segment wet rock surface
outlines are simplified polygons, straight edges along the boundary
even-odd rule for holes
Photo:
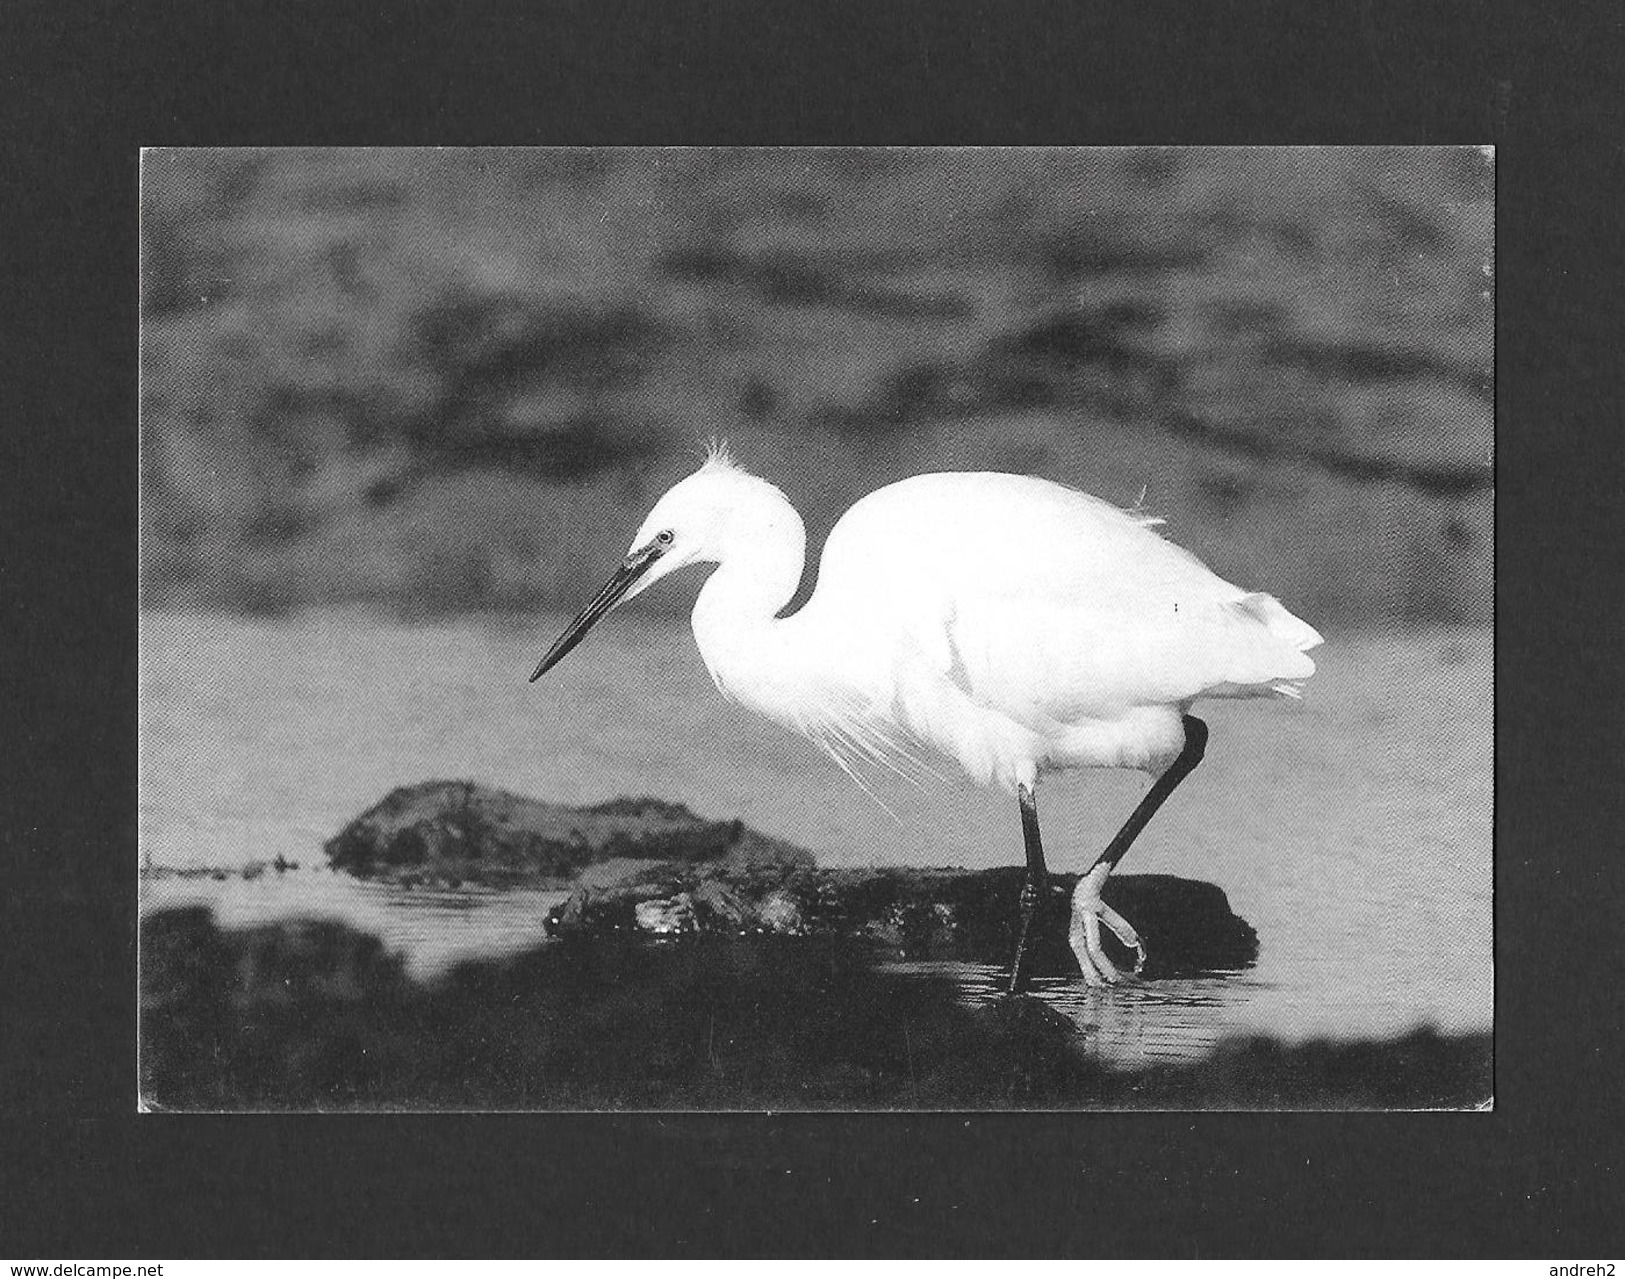
[[[575,891],[543,921],[550,937],[576,940],[621,937],[668,939],[704,934],[844,938],[873,944],[898,957],[1008,964],[1015,945],[1024,869],[818,868],[811,853],[747,828],[739,821],[710,821],[675,803],[649,798],[615,800],[589,807],[558,805],[469,782],[431,781],[397,789],[349,824],[324,846],[333,867],[360,876],[411,885],[570,885]],[[1256,931],[1232,911],[1224,891],[1212,884],[1164,875],[1117,875],[1106,881],[1103,898],[1136,926],[1148,951],[1143,977],[1152,978],[1242,969],[1258,956]],[[1034,975],[1071,975],[1079,971],[1067,941],[1070,896],[1079,876],[1056,874],[1035,920]]]
[[[581,886],[545,920],[550,936],[566,938],[765,934],[806,937],[839,937],[875,943],[906,959],[949,959],[1002,964],[1011,960],[1019,921],[1019,897],[1025,872],[1015,866],[976,871],[949,869],[835,869],[713,861],[694,864],[629,864],[621,877]],[[1103,897],[1136,926],[1147,949],[1145,979],[1241,969],[1257,959],[1256,930],[1232,911],[1224,891],[1211,884],[1165,875],[1120,875],[1107,880]],[[1079,969],[1067,943],[1071,893],[1078,875],[1054,875],[1035,923],[1034,975],[1075,975]]]
[[[812,866],[812,854],[745,827],[741,821],[706,821],[682,805],[650,798],[623,798],[585,807],[553,804],[469,781],[430,781],[396,789],[347,825],[323,846],[333,867],[363,878],[382,878],[406,884],[478,885],[500,887],[568,882],[589,867],[605,862],[675,863],[714,861],[740,868],[756,866]]]

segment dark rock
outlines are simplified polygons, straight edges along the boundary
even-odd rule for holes
[[[717,860],[741,875],[812,866],[810,853],[747,828],[740,821],[708,822],[679,804],[644,798],[614,800],[590,807],[556,805],[469,782],[433,781],[397,789],[345,827],[324,846],[333,867],[361,877],[506,886],[569,879],[595,864],[610,862],[678,864]]]
[[[545,920],[549,934],[564,937],[736,935],[750,933],[862,940],[908,958],[935,958],[1006,964],[1014,951],[1023,869],[816,869],[811,854],[732,822],[707,822],[682,805],[651,798],[623,798],[587,808],[555,805],[466,782],[439,781],[395,790],[326,844],[332,866],[362,877],[386,877],[400,883],[511,885],[574,879],[575,892]],[[1254,929],[1233,914],[1222,889],[1172,876],[1122,875],[1107,880],[1104,897],[1138,929],[1148,951],[1144,976],[1152,978],[1243,968],[1257,957]],[[1078,876],[1052,874],[1034,938],[1034,974],[1075,975],[1078,966],[1067,944],[1069,897]]]
[[[744,931],[754,920],[755,916],[749,905],[736,894],[718,881],[706,881],[697,886],[691,897],[697,919],[709,919],[714,929]]]
[[[1014,951],[1023,869],[1012,867],[973,872],[960,870],[770,868],[722,860],[685,864],[665,863],[629,870],[612,881],[581,887],[549,915],[546,925],[550,935],[582,937],[639,931],[657,935],[703,932],[843,937],[864,940],[892,949],[905,958],[951,959],[1006,964]],[[1255,930],[1232,912],[1224,892],[1214,885],[1163,875],[1121,875],[1108,879],[1103,897],[1136,926],[1148,951],[1144,977],[1153,978],[1240,969],[1254,962],[1258,948]],[[1037,921],[1033,971],[1040,975],[1071,975],[1079,970],[1067,943],[1070,897],[1077,875],[1054,875]]]
[[[1250,965],[1258,955],[1258,935],[1251,925],[1232,912],[1226,893],[1214,884],[1165,875],[1121,875],[1107,879],[1102,898],[1136,926],[1148,954],[1143,974],[1146,978],[1240,968]],[[1069,895],[1074,878],[1067,888]]]
[[[641,932],[656,935],[668,935],[698,931],[699,922],[694,909],[693,900],[687,892],[680,892],[670,897],[649,899],[636,903],[634,910],[634,925]]]

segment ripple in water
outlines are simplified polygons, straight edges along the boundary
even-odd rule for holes
[[[1068,1019],[1077,1029],[1087,1052],[1105,1063],[1125,1069],[1192,1062],[1205,1057],[1221,1039],[1234,1034],[1243,1006],[1268,986],[1246,975],[1216,975],[1145,983],[1129,982],[1106,989],[1089,988],[1073,977],[1035,978],[1027,993]],[[987,1006],[1004,997],[1009,972],[1002,966],[954,961],[914,961],[886,964],[886,970],[903,975],[952,981],[967,1007]]]

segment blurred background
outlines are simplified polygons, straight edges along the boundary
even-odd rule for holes
[[[1084,150],[149,150],[143,160],[142,506],[144,602],[160,608],[274,614],[309,605],[370,604],[414,618],[476,610],[569,609],[589,595],[661,490],[698,464],[707,437],[726,436],[743,463],[781,485],[806,516],[813,549],[849,503],[884,482],[931,469],[1005,469],[1047,476],[1167,518],[1169,534],[1239,584],[1269,590],[1316,624],[1420,625],[1487,621],[1492,592],[1492,162],[1474,148]],[[638,602],[655,610],[685,608],[693,590],[664,588]]]

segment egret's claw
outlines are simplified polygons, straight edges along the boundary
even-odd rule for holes
[[[1094,987],[1109,985],[1139,974],[1143,969],[1146,956],[1144,946],[1134,928],[1119,914],[1101,899],[1098,889],[1106,876],[1091,873],[1079,882],[1073,897],[1069,943],[1078,960],[1084,983]],[[1135,961],[1132,972],[1126,972],[1106,955],[1101,940],[1101,926],[1103,922],[1121,943],[1135,952]]]

